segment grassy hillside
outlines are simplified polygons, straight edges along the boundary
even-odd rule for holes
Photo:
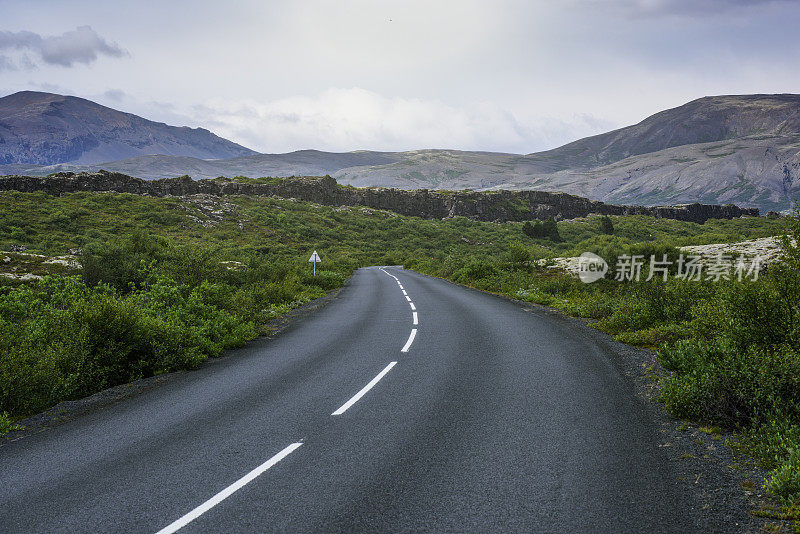
[[[366,265],[399,264],[474,287],[562,309],[571,314],[591,318],[595,326],[625,342],[658,349],[664,369],[662,402],[677,416],[736,431],[737,443],[774,471],[768,487],[785,507],[782,513],[796,515],[800,490],[800,297],[800,255],[791,247],[784,263],[771,267],[758,281],[686,282],[672,278],[665,282],[618,282],[608,279],[587,286],[561,271],[547,268],[548,258],[594,251],[612,262],[624,253],[677,255],[676,246],[738,241],[798,231],[794,220],[756,218],[692,223],[643,217],[592,217],[559,223],[545,232],[532,232],[519,223],[496,224],[463,219],[427,220],[359,207],[337,208],[283,199],[240,197],[154,198],[123,194],[76,193],[57,197],[34,193],[0,192],[0,249],[27,246],[25,253],[0,253],[0,272],[18,275],[28,271],[44,279],[30,282],[0,277],[0,403],[0,427],[59,402],[142,377],[187,368],[263,333],[271,318],[343,284],[353,269]],[[28,254],[59,256],[80,247],[80,269]],[[307,258],[315,248],[323,258],[322,269],[314,279]]]

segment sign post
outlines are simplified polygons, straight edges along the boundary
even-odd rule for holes
[[[314,276],[316,276],[316,264],[321,262],[321,259],[316,250],[315,250],[308,261],[313,263],[314,271]]]

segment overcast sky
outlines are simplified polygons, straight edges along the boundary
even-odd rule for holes
[[[27,89],[76,95],[151,119],[178,125],[200,126],[262,152],[283,152],[307,148],[338,151],[443,148],[530,153],[639,121],[651,114],[705,95],[800,92],[800,1],[674,0],[383,1],[379,0],[286,1],[76,0],[0,0],[0,96]]]

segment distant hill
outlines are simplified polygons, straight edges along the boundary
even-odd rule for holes
[[[185,156],[201,159],[223,159],[254,154],[254,151],[219,137],[202,128],[176,127],[151,121],[131,114],[118,111],[81,98],[31,91],[24,91],[0,98],[0,163],[49,165],[62,163],[91,164],[150,154]]]
[[[708,96],[656,114],[635,125],[579,140],[552,150],[527,155],[449,150],[423,150],[404,152],[368,152],[333,153],[310,150],[281,154],[255,154],[210,161],[195,157],[148,155],[94,164],[22,165],[0,165],[0,174],[23,174],[44,175],[58,171],[93,171],[105,169],[150,179],[189,175],[195,178],[250,176],[332,175],[341,184],[415,189],[534,190],[566,192],[606,202],[649,206],[695,202],[730,203],[767,210],[787,210],[800,195],[800,95],[780,95]]]

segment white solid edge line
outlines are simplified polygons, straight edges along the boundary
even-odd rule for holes
[[[413,329],[412,329],[409,337],[405,345],[400,351],[404,353],[408,352],[408,351],[414,340],[417,332],[417,328]]]
[[[416,311],[414,311],[413,314],[413,325],[418,325],[418,315]]]
[[[164,528],[155,534],[170,534],[175,532],[187,525],[243,487],[290,454],[302,445],[302,441],[291,444],[262,464],[202,504]]]
[[[392,360],[375,378],[373,378],[370,382],[343,405],[341,407],[331,414],[332,416],[341,415],[359,400],[385,376],[397,362]]]
[[[415,306],[414,306],[413,302],[411,302],[409,303],[412,310],[412,311],[416,310]]]

